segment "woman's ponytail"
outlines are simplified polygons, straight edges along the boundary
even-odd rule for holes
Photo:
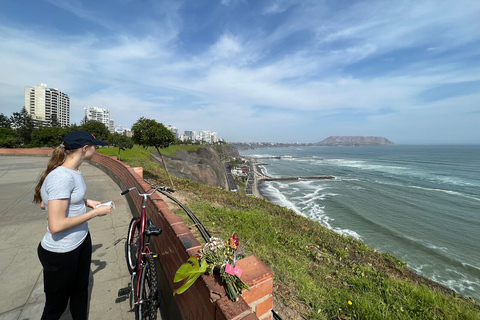
[[[34,194],[34,198],[33,202],[39,204],[40,204],[42,200],[41,195],[41,188],[45,179],[49,173],[59,166],[64,162],[66,157],[67,151],[65,151],[65,141],[63,143],[55,148],[49,161],[47,165],[47,169],[45,171],[42,175],[35,189]]]

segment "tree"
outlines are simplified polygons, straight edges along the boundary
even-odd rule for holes
[[[90,119],[89,121],[87,117],[86,114],[82,120],[81,120],[80,124],[83,125],[89,122],[90,122]]]
[[[0,147],[5,148],[12,148],[17,147],[19,143],[18,139],[19,140],[17,133],[13,129],[9,128],[1,128],[0,126]]]
[[[62,143],[63,138],[67,132],[67,130],[59,127],[40,127],[33,130],[32,135],[32,140],[30,145],[33,147],[55,147]]]
[[[20,139],[22,144],[26,145],[26,144],[30,143],[31,139],[31,135],[33,131],[34,127],[34,122],[30,115],[24,106],[20,112],[14,112],[10,120],[13,128],[17,133]]]
[[[115,133],[111,134],[108,141],[110,145],[112,145],[116,147],[118,147],[118,158],[120,161],[120,151],[123,150],[128,149],[132,149],[134,145],[133,140],[130,138],[124,135],[118,133]]]
[[[96,121],[91,121],[81,125],[78,129],[78,130],[82,130],[87,131],[91,133],[98,139],[103,141],[107,141],[110,135],[110,133],[107,127],[103,123]]]
[[[155,120],[142,117],[132,126],[133,137],[132,138],[134,142],[146,148],[151,147],[155,147],[161,158],[165,169],[170,180],[171,185],[173,189],[173,182],[170,176],[164,159],[162,154],[159,149],[162,148],[166,148],[171,145],[175,143],[175,138],[172,132],[166,128],[163,124],[159,123]]]
[[[9,118],[2,113],[0,113],[0,128],[11,128],[11,122]]]

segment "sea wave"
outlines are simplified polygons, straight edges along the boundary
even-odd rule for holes
[[[348,167],[368,171],[373,171],[386,173],[397,176],[404,176],[413,177],[417,179],[425,180],[441,184],[468,187],[480,187],[480,182],[466,179],[465,178],[441,175],[436,173],[417,169],[411,167],[405,166],[386,165],[363,160],[353,160],[338,158],[328,159],[319,158],[311,162],[312,164],[319,165],[330,165],[342,167]]]
[[[287,184],[278,184],[280,189],[274,187],[272,183],[264,183],[265,187],[261,189],[262,194],[272,202],[292,210],[298,214],[317,222],[331,230],[343,235],[355,238],[356,239],[361,240],[361,236],[353,230],[342,228],[332,227],[330,223],[333,219],[327,216],[324,211],[325,206],[320,205],[315,201],[320,193],[321,189],[320,187],[317,193],[317,196],[301,203],[295,204],[295,203],[291,201],[280,191],[281,187],[286,188],[290,186]],[[335,195],[337,194],[330,193],[328,195]],[[299,204],[304,205],[299,208]],[[320,197],[324,197],[323,193]]]
[[[418,189],[427,191],[440,192],[452,195],[459,196],[477,201],[480,201],[480,197],[478,197],[468,194],[456,191],[450,190],[441,189],[437,188],[425,187],[414,185],[410,185],[399,183],[390,182],[382,180],[375,180],[374,179],[375,183],[386,185],[390,185],[400,187]]]

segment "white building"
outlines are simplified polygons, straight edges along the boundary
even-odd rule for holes
[[[114,119],[110,119],[108,128],[110,133],[114,133],[115,132],[115,128]]]
[[[175,138],[179,138],[178,135],[178,128],[175,127],[170,124],[166,127],[166,128],[172,132],[174,134]]]
[[[95,121],[103,123],[107,128],[110,128],[110,110],[108,109],[92,106],[88,106],[90,107],[84,108],[85,118],[88,121]]]
[[[118,133],[129,137],[132,137],[132,132],[130,128],[125,128],[121,125],[116,125],[114,129],[114,133]]]
[[[52,124],[64,127],[70,125],[70,103],[68,95],[55,88],[47,88],[47,84],[41,83],[42,84],[32,87],[24,87],[25,101],[25,107],[33,119],[36,126],[51,126]]]
[[[197,138],[197,132],[195,131],[184,131],[184,135],[186,136],[186,141],[196,142]]]
[[[125,133],[125,128],[121,125],[117,125],[116,127],[115,125],[114,132],[114,133],[118,133],[124,135]]]
[[[216,132],[206,131],[200,131],[199,135],[200,137],[200,141],[201,141],[208,144],[213,144],[218,143],[219,140]]]

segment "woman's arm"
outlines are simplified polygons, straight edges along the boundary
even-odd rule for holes
[[[59,199],[55,200],[48,200],[48,225],[50,233],[54,234],[63,231],[73,228],[97,216],[102,216],[108,214],[111,210],[111,206],[101,206],[78,216],[72,217],[66,217],[66,213],[68,206],[68,199]]]

